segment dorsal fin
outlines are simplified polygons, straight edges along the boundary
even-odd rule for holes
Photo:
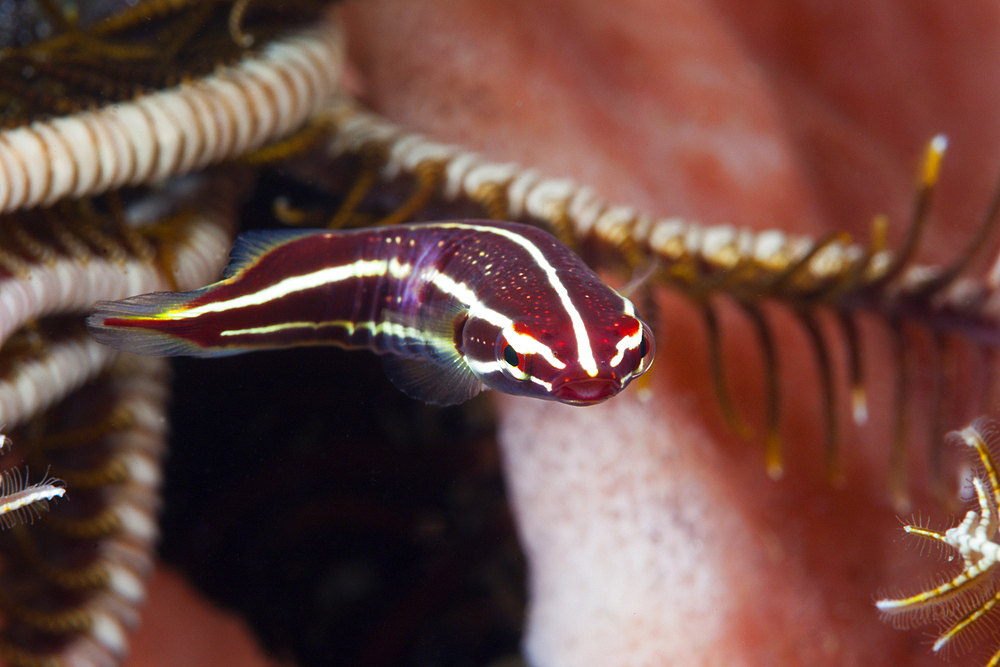
[[[230,253],[230,260],[223,272],[222,279],[226,280],[254,265],[260,258],[280,245],[303,237],[325,232],[328,230],[306,229],[271,229],[267,230],[255,230],[242,233],[237,238]]]

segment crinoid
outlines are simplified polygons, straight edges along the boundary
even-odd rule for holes
[[[49,470],[69,485],[71,498],[28,527],[16,519],[32,519],[55,487],[30,485],[17,467],[3,473],[0,501],[3,552],[0,651],[4,664],[115,664],[124,658],[153,567],[168,375],[160,360],[124,360],[93,342],[79,320],[98,294],[117,299],[139,290],[196,287],[211,279],[220,269],[232,239],[237,204],[247,191],[246,169],[164,183],[165,179],[225,161],[297,130],[337,84],[341,52],[339,29],[321,18],[323,3],[298,2],[276,9],[265,3],[187,2],[93,3],[73,8],[44,0],[3,5],[3,45],[0,61],[0,307],[0,421],[10,427],[28,470]]]
[[[927,540],[944,550],[950,562],[958,561],[960,568],[954,576],[945,575],[937,585],[903,597],[879,599],[876,606],[886,620],[903,627],[933,623],[939,626],[940,632],[933,644],[933,651],[945,653],[954,646],[969,648],[970,644],[991,635],[996,626],[996,606],[1000,601],[1000,541],[998,537],[998,510],[1000,506],[1000,474],[996,465],[1000,436],[997,422],[981,418],[964,429],[950,434],[948,440],[974,449],[978,457],[980,474],[971,478],[976,504],[959,524],[940,532],[918,525],[905,525],[904,530],[922,540]],[[1000,648],[997,648],[986,664],[990,667],[1000,664]]]

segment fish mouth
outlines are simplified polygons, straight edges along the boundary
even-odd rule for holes
[[[618,393],[622,388],[622,384],[615,378],[588,378],[566,380],[552,389],[552,394],[555,399],[572,405],[590,405],[602,402]]]

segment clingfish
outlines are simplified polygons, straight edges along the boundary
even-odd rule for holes
[[[190,292],[154,293],[98,304],[86,323],[96,340],[124,351],[148,355],[219,356],[260,349],[307,345],[333,345],[350,349],[367,349],[381,355],[388,375],[397,387],[418,400],[445,405],[464,401],[486,388],[577,405],[595,404],[614,396],[651,366],[655,342],[649,326],[638,317],[632,303],[603,282],[577,256],[548,233],[527,225],[487,221],[456,221],[339,231],[279,230],[249,232],[238,237],[222,281]]]

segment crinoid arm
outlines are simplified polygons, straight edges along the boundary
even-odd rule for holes
[[[982,637],[990,636],[987,630],[994,628],[996,606],[1000,603],[1000,587],[997,582],[1000,571],[1000,545],[997,516],[1000,493],[995,460],[1000,447],[1000,432],[995,421],[980,419],[960,431],[951,433],[948,439],[975,449],[979,459],[979,475],[970,480],[976,497],[976,506],[968,511],[961,523],[942,532],[916,525],[903,526],[907,533],[942,546],[952,559],[960,561],[961,569],[957,574],[940,577],[936,583],[910,595],[879,599],[875,604],[885,620],[903,628],[932,622],[941,626],[933,645],[934,652],[942,652],[954,646],[968,648]],[[993,666],[1000,662],[1000,648],[987,664]]]
[[[643,287],[648,294],[663,286],[688,298],[701,314],[707,345],[707,370],[720,414],[736,435],[763,439],[767,474],[776,480],[784,474],[782,423],[787,421],[788,351],[783,349],[777,317],[782,309],[793,314],[811,349],[823,422],[827,473],[833,482],[843,481],[840,442],[851,434],[841,419],[844,398],[856,427],[869,421],[870,367],[874,367],[872,321],[892,338],[894,375],[890,489],[898,509],[909,504],[906,473],[910,457],[907,434],[915,422],[914,406],[928,399],[927,416],[938,425],[931,429],[929,461],[934,489],[941,489],[940,436],[952,416],[949,404],[935,397],[951,395],[965,372],[985,385],[991,381],[991,364],[968,361],[974,356],[989,357],[997,345],[998,318],[988,302],[999,281],[978,274],[981,255],[994,245],[1000,208],[1000,186],[986,205],[975,229],[961,249],[942,266],[919,265],[948,142],[943,135],[934,136],[925,146],[905,233],[898,243],[890,243],[890,219],[875,214],[866,240],[853,241],[842,232],[815,239],[776,230],[752,230],[728,225],[706,226],[675,217],[657,218],[633,208],[602,200],[593,189],[566,179],[548,178],[512,163],[497,163],[453,145],[442,144],[394,125],[338,95],[318,115],[333,130],[326,156],[339,164],[361,164],[361,173],[349,186],[328,184],[343,195],[343,204],[330,220],[332,228],[388,221],[400,210],[412,211],[414,201],[426,200],[487,216],[528,222],[546,228],[586,258],[594,257],[634,275],[640,265],[657,267]],[[726,341],[733,334],[719,313],[731,304],[744,315],[761,354],[763,415],[745,415],[732,392]],[[927,393],[912,382],[924,369],[919,356],[925,349],[940,361],[929,370],[937,389]],[[311,166],[302,173],[312,180],[323,177]],[[986,401],[969,409],[975,414],[986,409]]]
[[[31,523],[49,508],[49,501],[65,496],[65,487],[62,481],[45,475],[42,480],[34,484],[30,483],[27,471],[23,475],[17,467],[0,473],[0,482],[0,526],[10,528],[18,524]],[[10,449],[11,441],[8,436],[0,434],[0,453]]]

